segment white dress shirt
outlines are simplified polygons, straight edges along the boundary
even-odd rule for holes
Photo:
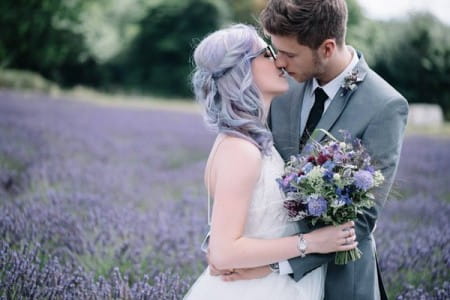
[[[354,68],[357,64],[359,60],[358,56],[354,48],[348,46],[348,48],[352,54],[352,59],[345,69],[337,76],[332,80],[326,84],[321,87],[315,78],[307,83],[305,90],[303,102],[301,110],[300,127],[300,132],[303,133],[311,109],[314,104],[315,98],[314,90],[318,87],[322,88],[328,97],[324,104],[324,114],[327,109],[336,95],[340,88],[344,82],[344,78],[349,75]],[[287,260],[285,261],[279,262],[279,270],[281,275],[291,274],[293,271],[290,265]]]

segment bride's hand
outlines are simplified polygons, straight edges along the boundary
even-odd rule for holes
[[[307,234],[304,234],[304,238],[306,241],[308,246],[307,253],[327,253],[351,250],[357,247],[358,242],[356,240],[356,236],[354,227],[354,223],[355,222],[351,221],[344,224],[337,226],[327,226],[313,231]]]

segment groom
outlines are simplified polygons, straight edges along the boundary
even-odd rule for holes
[[[387,299],[385,293],[378,266],[373,233],[377,219],[391,188],[398,164],[408,111],[408,104],[404,97],[372,70],[367,65],[362,54],[345,43],[347,19],[347,8],[345,0],[270,0],[260,17],[262,25],[278,52],[275,65],[285,69],[294,80],[290,80],[290,88],[288,92],[272,102],[269,124],[273,133],[275,146],[286,161],[292,155],[301,153],[315,128],[323,128],[339,139],[343,138],[339,130],[344,129],[349,131],[353,137],[360,138],[385,178],[385,184],[375,192],[377,205],[373,208],[365,210],[356,221],[356,233],[363,255],[361,259],[344,265],[334,265],[334,254],[312,254],[303,258],[299,257],[271,266],[271,270],[290,275],[297,281],[310,271],[322,265],[328,265],[325,286],[325,300],[355,299],[360,300],[379,299]],[[256,278],[267,275],[270,271],[268,267],[235,270],[231,273],[224,273],[213,269],[225,280],[229,281]],[[302,233],[314,230],[300,220],[299,226]],[[316,131],[312,138],[319,141],[324,138],[324,133]]]

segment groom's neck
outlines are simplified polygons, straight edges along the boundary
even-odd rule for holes
[[[321,75],[317,80],[319,81],[320,85],[326,84],[335,78],[344,71],[347,66],[349,65],[352,59],[352,55],[356,55],[346,46],[340,48],[336,48],[336,52],[330,60],[325,67],[324,71]]]

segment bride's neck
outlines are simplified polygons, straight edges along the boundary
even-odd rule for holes
[[[268,114],[272,100],[273,100],[273,96],[265,95],[263,95],[263,103],[264,119],[267,119]]]

